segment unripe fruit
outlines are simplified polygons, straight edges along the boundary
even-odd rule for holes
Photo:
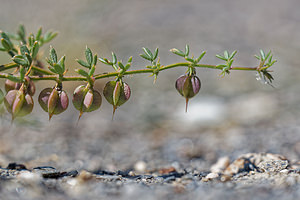
[[[186,98],[186,110],[187,112],[187,108],[189,99],[193,97],[200,91],[201,85],[200,79],[197,76],[193,75],[182,75],[176,80],[175,87],[180,94],[184,97]]]
[[[27,93],[26,95],[22,89],[20,90],[10,90],[7,94],[4,99],[4,102],[8,112],[12,114],[12,119],[14,119],[16,117],[22,117],[32,112],[34,104],[32,97],[28,94]]]
[[[122,105],[123,104],[130,98],[131,92],[130,88],[127,83],[119,81],[109,81],[105,86],[103,92],[103,94],[106,99],[109,103],[113,105],[113,114],[114,114],[117,107]]]
[[[102,98],[99,92],[95,90],[92,88],[87,87],[83,85],[81,85],[76,88],[73,94],[73,98],[72,101],[75,108],[80,111],[80,113],[79,120],[83,112],[91,112],[96,110],[100,108],[102,102]]]
[[[23,83],[17,83],[12,81],[8,79],[5,82],[5,88],[6,92],[9,92],[11,90],[19,90],[21,88],[22,84]],[[36,91],[33,81],[31,81],[28,77],[24,78],[27,79],[27,87],[25,89],[25,93],[27,93],[32,96],[35,94],[35,89]]]
[[[48,112],[49,116],[49,120],[51,119],[53,115],[55,115],[59,114],[63,112],[67,109],[69,102],[68,96],[67,96],[66,92],[62,90],[58,90],[58,88],[54,87],[56,88],[47,88],[41,91],[41,92],[38,99],[40,105],[45,112]]]

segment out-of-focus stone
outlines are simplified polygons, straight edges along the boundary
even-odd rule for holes
[[[224,171],[229,165],[230,164],[230,160],[229,157],[222,157],[220,158],[219,158],[217,162],[213,165],[212,165],[210,169],[211,171],[211,172],[215,173],[219,173]]]
[[[147,165],[144,161],[139,161],[137,162],[136,162],[134,166],[134,170],[140,173],[144,173],[146,169]]]
[[[286,160],[269,160],[265,161],[264,161],[260,163],[259,163],[257,167],[262,171],[265,172],[278,172],[287,168],[288,164],[288,161]]]

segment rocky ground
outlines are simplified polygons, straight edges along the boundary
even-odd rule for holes
[[[185,168],[170,166],[172,167],[155,169],[148,171],[146,162],[140,161],[135,164],[133,168],[125,171],[111,171],[99,170],[90,172],[85,170],[60,171],[50,166],[41,166],[28,169],[23,164],[11,163],[5,168],[0,168],[0,183],[1,199],[32,199],[41,199],[41,197],[47,197],[47,199],[97,199],[101,198],[110,199],[173,199],[173,197],[187,199],[212,199],[220,198],[230,199],[243,197],[243,199],[299,199],[300,195],[300,162],[292,163],[283,156],[278,154],[252,153],[242,155],[231,163],[228,157],[222,157],[211,167],[210,171],[202,171],[191,167]]]

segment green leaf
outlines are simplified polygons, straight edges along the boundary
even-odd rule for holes
[[[236,50],[232,52],[229,58],[230,59],[234,59],[232,58],[236,55],[237,51]]]
[[[15,56],[11,59],[16,63],[16,64],[24,66],[27,66],[28,64],[27,60],[26,60],[23,58],[19,58]]]
[[[224,57],[217,54],[216,57],[222,60],[226,61],[228,60]]]
[[[224,51],[224,59],[225,57],[227,61],[229,58],[229,56],[228,51]]]
[[[2,38],[1,39],[1,43],[3,47],[4,47],[6,51],[8,51],[12,49],[12,45],[11,47],[9,43],[6,39]]]
[[[97,62],[97,54],[95,55],[94,56],[92,65],[95,66],[96,66]]]
[[[265,54],[263,50],[260,50],[260,52],[262,60],[265,60]]]
[[[193,63],[195,62],[194,59],[187,57],[184,59],[186,60]]]
[[[91,66],[93,61],[93,57],[92,52],[87,46],[85,52],[86,59],[87,61],[90,66],[89,69]]]
[[[265,58],[267,60],[271,53],[271,51],[269,51]]]
[[[261,60],[261,58],[259,56],[255,55],[254,56],[255,58],[259,60]]]
[[[6,49],[4,48],[0,48],[0,51],[6,51]]]
[[[60,65],[58,64],[54,64],[53,67],[58,74],[63,74],[64,72],[64,71]]]
[[[118,66],[123,70],[125,69],[124,65],[120,62],[118,62]]]
[[[146,55],[150,58],[151,58],[151,61],[155,59],[152,58],[154,58],[152,52],[147,48],[144,47],[142,48]]]
[[[228,67],[232,67],[231,66],[234,60],[230,60],[228,64]]]
[[[14,76],[10,74],[8,74],[7,79],[8,79],[14,82],[20,82],[20,79],[19,78]]]
[[[133,58],[134,57],[130,56],[127,62],[127,63],[131,63]]]
[[[28,40],[29,46],[33,46],[33,45],[35,41],[34,36],[35,35],[31,34],[30,35],[28,38]]]
[[[30,56],[31,55],[26,52],[25,55],[26,60],[28,61],[28,65],[31,65],[32,61],[32,57]]]
[[[51,59],[53,63],[57,63],[57,55],[55,50],[51,45],[50,50],[50,59]]]
[[[41,39],[42,31],[42,27],[40,27],[37,32],[35,40],[38,41]]]
[[[182,57],[185,57],[185,55],[181,50],[174,48],[170,50],[171,52]]]
[[[53,60],[51,60],[47,58],[46,57],[46,61],[49,65],[53,66],[54,63],[51,61]]]
[[[3,101],[5,96],[4,95],[3,91],[0,89],[0,103],[1,105]]]
[[[58,74],[58,73],[54,68],[50,67],[47,68],[52,72],[56,74]]]
[[[18,32],[17,33],[19,37],[24,44],[26,44],[26,38],[25,40],[26,34],[26,33],[24,25],[20,25],[19,28]]]
[[[147,60],[152,61],[152,59],[146,55],[144,54],[140,54],[141,57]]]
[[[65,56],[62,56],[58,62],[58,63],[62,68],[63,72],[65,72]]]
[[[85,71],[81,69],[78,69],[74,71],[78,72],[77,73],[83,76],[88,78],[89,76],[89,74]]]
[[[117,58],[114,52],[112,52],[112,62],[113,64],[117,64]]]
[[[206,51],[203,51],[200,56],[196,59],[196,63],[200,63],[198,62],[203,58],[206,53]]]
[[[32,48],[32,52],[31,56],[32,54],[32,59],[35,59],[38,53],[39,49],[39,45],[37,41],[35,41],[33,46]]]
[[[21,66],[20,66],[19,70],[20,76],[20,80],[23,81],[25,76],[25,72],[26,74],[25,69],[25,68]]]
[[[189,54],[189,45],[186,44],[185,51],[185,56],[187,57]]]
[[[95,65],[93,65],[89,71],[88,76],[92,76],[94,74],[95,70]]]
[[[43,40],[44,43],[48,43],[49,42],[56,37],[58,33],[57,32],[53,33],[49,31],[50,32],[45,33]]]
[[[155,51],[153,59],[154,60],[157,58],[158,54],[158,48],[156,48]]]
[[[30,54],[30,52],[27,47],[26,45],[21,45],[20,47],[20,51],[23,56],[25,56],[25,53]]]
[[[90,65],[84,61],[79,59],[76,59],[76,60],[78,63],[79,64],[84,67],[89,68],[90,68]]]

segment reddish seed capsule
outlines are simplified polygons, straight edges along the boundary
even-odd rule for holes
[[[73,98],[72,101],[75,108],[80,111],[80,113],[79,120],[83,112],[91,112],[96,110],[100,108],[102,102],[102,98],[99,92],[91,88],[81,85],[76,88],[73,94]]]
[[[10,90],[7,94],[4,99],[4,102],[8,112],[12,114],[12,120],[17,117],[22,117],[32,112],[34,104],[32,97],[28,94],[25,94],[23,90]]]
[[[8,79],[5,82],[5,88],[6,92],[9,92],[11,90],[19,90],[21,88],[22,84],[23,83],[17,83],[12,81]],[[36,90],[33,81],[32,81],[27,77],[25,78],[27,82],[26,83],[27,87],[25,89],[25,93],[27,93],[32,96],[34,95]]]
[[[186,113],[187,111],[188,103],[189,99],[193,97],[200,91],[201,85],[200,79],[197,76],[193,75],[182,75],[176,80],[175,87],[180,94],[184,97],[186,98]]]
[[[122,105],[123,104],[130,98],[131,92],[130,88],[127,83],[119,81],[109,81],[105,86],[103,92],[103,94],[106,99],[109,103],[113,105],[113,114],[114,114],[117,107]]]
[[[63,112],[67,109],[69,102],[68,96],[67,96],[66,92],[62,90],[58,90],[57,88],[47,88],[43,90],[42,90],[39,96],[38,100],[40,105],[45,112],[48,112],[49,116],[49,120],[51,119],[53,115],[55,115],[59,114]]]

